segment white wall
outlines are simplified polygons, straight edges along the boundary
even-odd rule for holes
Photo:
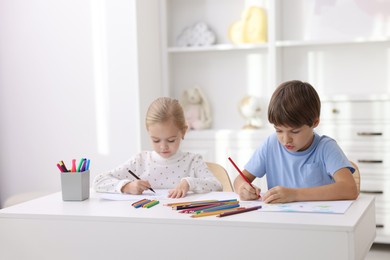
[[[162,72],[161,49],[160,20],[160,6],[161,0],[137,0],[137,17],[138,39],[138,45],[139,61],[138,59],[140,95],[142,102],[140,105],[140,114],[142,115],[140,123],[141,133],[141,148],[145,150],[147,149],[151,149],[150,140],[145,129],[145,123],[144,116],[150,103],[163,94],[162,85]]]
[[[35,191],[44,191],[51,192],[60,190],[60,178],[56,164],[60,159],[69,164],[72,158],[87,157],[91,159],[92,178],[99,171],[106,170],[125,160],[139,149],[139,114],[136,27],[135,2],[130,0],[105,1],[101,0],[0,0],[0,207],[8,197],[20,193]]]

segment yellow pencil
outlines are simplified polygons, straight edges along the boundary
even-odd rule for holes
[[[144,208],[149,208],[154,206],[160,203],[159,202],[158,200],[153,200],[141,206]]]

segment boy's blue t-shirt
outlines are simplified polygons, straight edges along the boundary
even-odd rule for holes
[[[337,171],[342,168],[348,167],[353,174],[354,169],[345,155],[334,139],[324,135],[320,136],[314,132],[314,140],[310,147],[304,151],[300,152],[291,152],[278,142],[276,132],[267,138],[261,146],[257,148],[245,167],[248,172],[257,177],[262,177],[266,174],[268,189],[277,186],[282,186],[292,188],[299,188],[319,186],[334,183],[333,174]]]

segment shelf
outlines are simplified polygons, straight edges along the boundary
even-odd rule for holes
[[[183,53],[200,52],[221,51],[233,51],[248,50],[265,49],[269,47],[270,46],[266,43],[262,43],[264,44],[242,44],[238,45],[230,44],[218,44],[209,46],[193,47],[169,47],[168,49],[168,53]]]
[[[325,96],[321,96],[321,101],[324,102],[343,102],[347,101],[349,102],[368,101],[390,101],[390,94],[379,94],[377,95],[370,94],[366,95],[339,95]]]
[[[325,45],[329,46],[336,45],[359,44],[372,43],[390,43],[390,38],[386,37],[382,38],[361,38],[346,40],[313,40],[291,41],[277,41],[276,44],[277,47],[303,47],[318,46]]]
[[[346,0],[346,3],[329,6],[315,3],[310,0],[300,0],[293,3],[288,0],[276,0],[257,1],[267,9],[268,42],[259,44],[232,44],[227,36],[228,27],[239,18],[239,14],[247,4],[237,0],[228,2],[219,0],[186,1],[176,0],[165,0],[162,5],[161,23],[163,71],[163,94],[178,98],[188,88],[194,85],[200,85],[213,108],[214,129],[233,128],[242,124],[243,120],[237,111],[238,103],[246,94],[261,97],[264,109],[275,88],[282,82],[293,79],[297,79],[308,82],[314,86],[323,100],[341,101],[388,100],[390,92],[387,82],[388,60],[387,52],[390,41],[390,35],[386,29],[390,22],[379,20],[373,14],[363,14],[354,0]],[[185,25],[191,25],[198,21],[205,21],[217,35],[218,43],[210,46],[183,47],[175,46],[175,40]],[[389,14],[384,10],[383,14],[386,18]],[[262,119],[266,121],[265,110]],[[223,97],[223,101],[215,97]],[[228,11],[221,11],[226,7]]]
[[[277,41],[275,44],[276,47],[299,47],[322,46],[327,46],[344,45],[353,44],[390,43],[390,38],[358,38],[360,39],[342,40],[313,40],[291,41]],[[272,46],[272,44],[266,43],[260,44],[238,44],[240,45],[232,44],[218,44],[209,46],[189,47],[170,47],[167,49],[168,53],[184,53],[201,52],[230,51],[263,50],[268,48]]]

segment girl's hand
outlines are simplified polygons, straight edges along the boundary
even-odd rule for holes
[[[288,188],[280,186],[276,186],[267,191],[262,198],[265,203],[283,203],[295,201],[296,189]]]
[[[131,182],[122,187],[122,192],[125,193],[137,195],[142,194],[144,190],[146,190],[150,188],[151,186],[149,182],[145,180],[135,180]]]
[[[241,200],[256,200],[260,198],[260,192],[261,190],[255,186],[254,187],[254,188],[249,184],[246,182],[242,182],[242,184],[239,188],[237,193],[238,193]]]
[[[170,190],[169,189],[168,196],[170,198],[180,198],[185,197],[187,193],[189,190],[189,185],[187,181],[186,180],[182,180],[174,189]]]

